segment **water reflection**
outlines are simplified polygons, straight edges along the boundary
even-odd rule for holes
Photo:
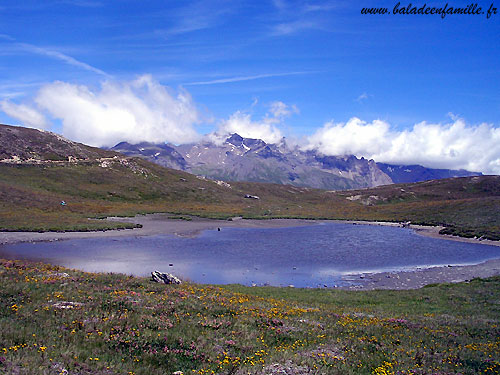
[[[500,247],[457,242],[421,237],[406,229],[374,226],[329,223],[322,225],[267,229],[227,228],[222,231],[205,231],[197,238],[180,238],[172,236],[131,237],[72,240],[33,244],[27,243],[0,247],[0,257],[14,259],[24,258],[42,261],[93,272],[113,272],[145,276],[154,270],[166,271],[196,282],[225,284],[229,283],[284,285],[292,284],[299,287],[309,287],[343,285],[342,276],[354,273],[394,270],[435,265],[460,264],[472,264],[500,257]]]

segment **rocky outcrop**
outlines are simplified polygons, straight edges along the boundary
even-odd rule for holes
[[[168,273],[164,273],[159,271],[153,271],[152,273],[151,271],[152,281],[154,281],[159,283],[170,284],[180,284],[182,283],[180,279],[173,275]]]
[[[60,161],[73,162],[77,160],[95,160],[101,158],[109,158],[118,155],[114,152],[108,151],[92,147],[69,140],[57,134],[46,131],[16,126],[0,125],[0,162],[18,164],[29,162],[33,163],[47,161]]]
[[[245,194],[244,198],[259,200],[260,198],[261,197],[253,195],[247,194]]]

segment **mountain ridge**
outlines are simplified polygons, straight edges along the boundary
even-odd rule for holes
[[[208,139],[195,143],[178,145],[166,144],[143,143],[135,145],[123,141],[110,149],[130,156],[141,157],[161,165],[217,180],[234,181],[264,182],[332,190],[343,190],[374,187],[393,183],[416,182],[442,178],[476,176],[482,173],[457,170],[427,168],[419,165],[396,165],[380,163],[351,155],[335,156],[325,155],[315,150],[301,150],[297,147],[290,148],[283,139],[277,144],[269,144],[260,139],[244,138],[234,132],[222,142],[217,143]]]
[[[86,145],[76,142],[67,139],[58,134],[43,130],[10,125],[0,124],[0,161],[5,163],[28,162],[41,162],[45,161],[49,162],[66,161],[70,159],[91,160],[106,157],[113,157],[119,155],[115,152]]]

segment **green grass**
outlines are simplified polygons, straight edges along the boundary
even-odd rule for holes
[[[482,280],[476,279],[468,283],[438,285],[410,291],[350,291],[282,288],[251,288],[238,285],[216,286],[187,283],[177,286],[156,284],[145,278],[136,278],[118,274],[93,274],[46,265],[16,261],[0,261],[0,374],[171,374],[179,370],[186,374],[270,374],[272,369],[289,368],[289,374],[493,374],[500,373],[500,304],[500,277]]]

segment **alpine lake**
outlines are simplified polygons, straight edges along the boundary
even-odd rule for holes
[[[220,230],[205,230],[196,237],[184,238],[171,235],[138,236],[77,239],[35,243],[27,242],[0,246],[0,258],[35,260],[91,272],[104,272],[123,273],[138,276],[147,276],[154,270],[171,273],[183,279],[199,283],[288,286],[303,287],[328,287],[347,286],[357,282],[355,276],[364,273],[409,270],[434,266],[476,264],[491,259],[500,258],[500,247],[474,243],[459,242],[426,237],[416,234],[413,230],[395,227],[322,222],[315,225],[279,228],[224,228]]]

